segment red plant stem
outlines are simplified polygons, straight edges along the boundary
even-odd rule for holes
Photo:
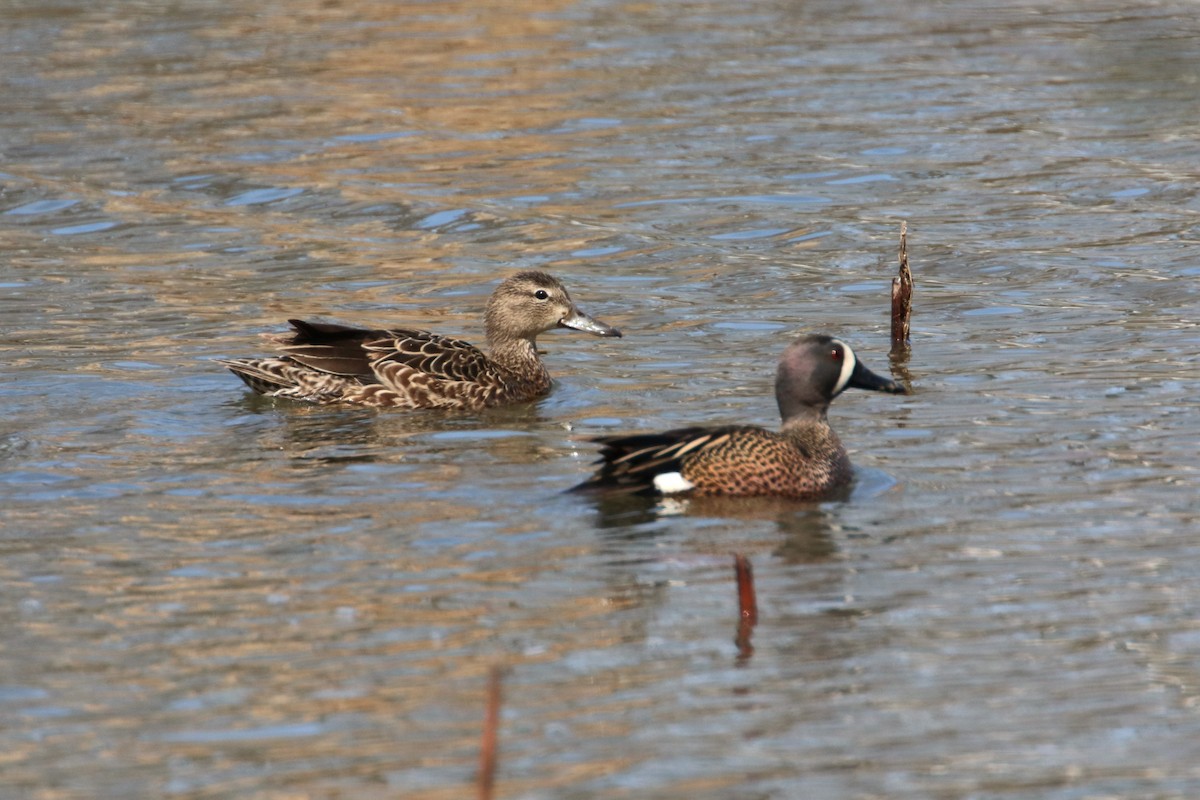
[[[739,620],[735,642],[738,648],[739,660],[748,659],[754,652],[750,637],[757,620],[757,605],[752,566],[744,555],[735,554],[735,572],[737,583],[739,606]]]
[[[498,666],[493,666],[490,670],[484,723],[482,735],[478,781],[478,797],[482,800],[492,800],[494,792],[495,778],[497,767],[497,749],[501,699],[501,687],[502,669]]]
[[[739,615],[741,619],[747,621],[752,627],[757,621],[757,605],[752,566],[748,559],[743,555],[735,553],[735,572],[737,580],[739,603]]]

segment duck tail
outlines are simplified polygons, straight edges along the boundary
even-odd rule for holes
[[[255,392],[264,395],[273,395],[279,391],[297,388],[297,384],[290,374],[294,366],[279,359],[235,359],[218,361],[240,378]]]

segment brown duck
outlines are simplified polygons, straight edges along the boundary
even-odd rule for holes
[[[828,335],[807,335],[796,340],[783,353],[777,371],[775,391],[783,423],[780,433],[753,426],[687,427],[656,434],[602,436],[591,440],[603,445],[599,469],[591,478],[573,489],[616,489],[634,493],[676,495],[777,496],[798,499],[817,499],[847,485],[852,475],[850,460],[840,440],[827,422],[827,411],[832,399],[849,387],[903,394],[908,392],[902,385],[871,372],[859,362],[850,346]]]
[[[552,381],[537,352],[536,336],[555,327],[571,328],[607,337],[621,337],[620,331],[579,311],[558,279],[539,271],[523,271],[503,281],[490,296],[484,316],[488,354],[465,341],[414,329],[369,330],[335,324],[289,320],[295,332],[268,337],[282,346],[282,354],[271,358],[226,360],[221,362],[259,394],[323,404],[348,404],[387,408],[439,408],[472,410],[535,399],[549,393]]]

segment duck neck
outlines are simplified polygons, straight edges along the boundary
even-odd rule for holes
[[[535,340],[522,338],[489,338],[490,358],[496,363],[518,374],[544,376],[547,383],[548,379],[545,368],[538,354]]]
[[[819,405],[795,404],[790,404],[780,401],[780,407],[783,430],[793,427],[802,427],[817,424],[827,425],[827,418],[828,404]]]
[[[845,459],[845,451],[838,436],[829,425],[824,412],[795,416],[784,421],[780,435],[798,447],[811,458],[839,460]]]

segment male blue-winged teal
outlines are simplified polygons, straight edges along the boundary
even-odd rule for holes
[[[848,344],[827,335],[805,335],[793,342],[783,353],[777,370],[775,390],[783,424],[779,434],[756,426],[687,427],[656,434],[604,436],[591,439],[603,445],[597,473],[573,489],[614,489],[643,494],[755,496],[778,496],[799,499],[817,499],[849,483],[852,467],[843,445],[826,420],[830,401],[849,386],[904,395],[908,390],[894,381],[877,375],[861,364]]]
[[[221,361],[257,393],[324,404],[350,404],[376,407],[437,408],[476,410],[502,404],[524,402],[547,394],[552,381],[536,350],[536,336],[555,327],[571,328],[607,337],[621,337],[620,331],[579,311],[558,279],[539,271],[523,271],[504,280],[490,296],[484,317],[489,354],[464,341],[414,329],[367,330],[334,324],[289,320],[295,332],[267,337],[282,345],[283,354],[270,358]]]

